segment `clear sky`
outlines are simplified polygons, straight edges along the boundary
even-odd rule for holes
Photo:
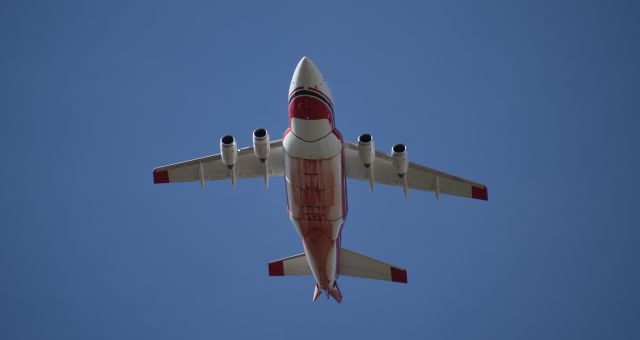
[[[325,338],[534,339],[640,339],[640,226],[638,220],[640,121],[640,7],[635,1],[470,1],[359,3],[323,2],[4,1],[0,2],[0,171],[3,181],[0,191],[0,339],[116,339]],[[343,246],[408,269],[409,285],[342,277],[343,305],[324,299],[312,304],[312,277],[268,278],[267,261],[302,252],[301,243],[287,216],[283,180],[275,177],[266,191],[260,179],[241,181],[234,192],[228,182],[208,183],[203,192],[197,184],[152,185],[152,167],[219,152],[217,139],[230,132],[246,147],[254,127],[266,127],[278,139],[287,127],[287,90],[294,67],[303,55],[310,56],[326,76],[333,91],[338,129],[351,141],[361,132],[371,132],[379,149],[388,151],[393,143],[407,143],[412,160],[488,185],[490,202],[444,197],[437,203],[432,193],[412,192],[404,200],[401,189],[379,186],[373,195],[365,182],[348,182],[349,214],[343,235]]]

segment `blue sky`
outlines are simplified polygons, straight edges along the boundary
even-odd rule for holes
[[[338,2],[93,2],[5,1],[0,4],[0,173],[4,179],[0,193],[0,339],[103,339],[320,338],[547,339],[637,339],[640,335],[640,297],[638,201],[640,106],[639,5],[630,1],[496,1],[390,2],[385,5]],[[349,214],[343,236],[343,246],[409,269],[408,286],[343,277],[340,282],[344,298],[342,306],[324,299],[312,304],[313,278],[268,278],[267,261],[301,252],[301,244],[286,214],[284,183],[278,177],[266,191],[260,179],[242,181],[234,192],[228,183],[208,183],[204,192],[195,184],[153,186],[152,167],[218,152],[218,138],[230,132],[245,146],[254,127],[266,127],[275,138],[287,129],[287,88],[296,63],[304,55],[310,56],[326,76],[333,91],[338,129],[351,141],[361,132],[372,132],[379,150],[389,150],[393,143],[407,143],[412,160],[487,184],[490,202],[444,197],[437,203],[432,193],[412,192],[405,200],[400,189],[379,186],[373,195],[365,182],[348,182]]]

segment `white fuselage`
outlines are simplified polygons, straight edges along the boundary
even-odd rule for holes
[[[287,201],[290,218],[302,239],[305,252],[312,272],[320,289],[328,291],[334,288],[338,273],[341,229],[347,214],[347,209],[342,136],[335,128],[333,117],[333,106],[329,89],[324,78],[310,61],[303,59],[295,70],[289,97],[289,106],[290,128],[285,133],[283,140]]]

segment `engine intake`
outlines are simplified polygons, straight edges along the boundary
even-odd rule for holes
[[[270,144],[269,135],[266,129],[262,128],[258,128],[253,131],[253,144],[254,152],[257,158],[263,163],[267,160],[270,152]]]
[[[396,172],[400,178],[403,178],[406,174],[408,170],[408,165],[409,163],[408,158],[408,154],[406,145],[402,144],[395,144],[392,148],[392,158],[394,167],[396,170]]]
[[[236,141],[234,137],[230,135],[224,135],[220,140],[220,146],[222,162],[230,169],[234,167],[237,160],[237,146]]]
[[[358,138],[358,151],[360,160],[361,160],[366,168],[369,168],[373,162],[375,157],[375,147],[373,137],[367,133],[362,133]]]

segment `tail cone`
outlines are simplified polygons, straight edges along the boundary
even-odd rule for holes
[[[336,302],[341,303],[342,299],[342,295],[337,284],[335,281],[334,286],[330,291],[329,289],[328,294],[336,300]]]

